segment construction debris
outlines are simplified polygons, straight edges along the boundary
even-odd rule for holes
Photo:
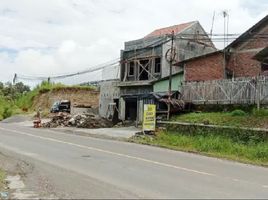
[[[51,121],[42,124],[42,127],[47,128],[67,127],[87,128],[106,128],[111,127],[113,126],[112,122],[111,122],[106,119],[92,113],[86,114],[81,114],[75,115],[73,116],[67,113],[58,113],[58,114],[52,117]]]

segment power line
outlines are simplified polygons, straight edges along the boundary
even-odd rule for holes
[[[74,73],[58,75],[50,76],[41,76],[25,75],[21,75],[15,74],[15,77],[13,78],[18,79],[34,81],[36,80],[38,81],[42,81],[50,79],[51,80],[55,80],[67,78],[75,76],[89,73],[101,70],[108,67],[116,66],[119,62],[120,59],[118,58],[92,67],[91,67],[85,70]]]

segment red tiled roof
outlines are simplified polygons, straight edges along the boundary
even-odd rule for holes
[[[181,24],[168,27],[159,29],[156,30],[144,37],[146,38],[156,36],[160,36],[168,34],[171,34],[173,30],[175,34],[177,34],[184,30],[184,29],[188,27],[194,23],[196,22],[187,22],[189,23],[185,23]]]

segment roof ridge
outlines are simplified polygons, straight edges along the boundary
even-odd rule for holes
[[[145,38],[153,36],[162,35],[164,34],[162,33],[160,32],[166,30],[170,29],[174,29],[180,26],[182,26],[181,30],[177,31],[177,33],[180,33],[181,32],[190,26],[196,23],[198,23],[197,19],[196,21],[192,21],[179,24],[169,26],[161,28],[156,29],[144,37]],[[159,32],[161,33],[156,33]]]
[[[177,27],[175,26],[190,24],[188,25],[195,23],[193,22],[198,22],[196,21],[189,21],[191,22],[187,22],[173,25],[161,28],[155,29],[156,30],[154,31],[168,28]]]

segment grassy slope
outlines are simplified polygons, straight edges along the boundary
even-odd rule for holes
[[[68,89],[77,89],[90,90],[94,89],[93,87],[89,86],[67,86],[60,84],[49,84],[45,83],[37,87],[31,91],[21,96],[15,100],[11,102],[6,100],[5,98],[0,96],[0,120],[1,120],[12,115],[27,112],[31,112],[33,103],[34,97],[41,93],[47,92],[53,90],[58,90],[67,88]]]
[[[175,150],[179,150],[189,152],[194,152],[215,157],[224,158],[241,162],[261,165],[268,166],[268,142],[266,142],[255,144],[245,144],[233,141],[229,138],[221,136],[212,135],[204,136],[198,135],[194,136],[184,135],[179,133],[169,132],[159,132],[156,136],[152,137],[147,136],[135,137],[129,140],[137,143],[148,144],[163,147]]]
[[[12,115],[21,113],[20,109],[17,107],[13,101],[9,101],[4,98],[5,97],[0,96],[0,120],[1,120],[8,117]]]
[[[40,93],[43,93],[48,92],[52,90],[70,89],[77,89],[90,90],[94,89],[93,87],[89,86],[67,86],[60,84],[44,84],[42,85],[37,87],[33,90],[24,95],[18,99],[16,100],[16,104],[19,108],[31,110],[34,98],[36,96]]]
[[[259,111],[253,111],[252,113],[248,113],[243,116],[233,116],[232,113],[219,113],[221,112],[215,113],[194,113],[184,114],[177,116],[173,117],[172,121],[177,121],[195,123],[200,123],[209,122],[209,124],[219,125],[245,127],[247,127],[268,128],[268,117],[267,112],[266,110],[263,110]]]

